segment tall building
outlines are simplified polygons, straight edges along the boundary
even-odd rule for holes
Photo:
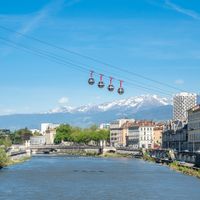
[[[197,104],[197,96],[196,94],[188,93],[182,92],[184,93],[180,93],[174,96],[173,101],[173,119],[176,121],[187,121],[187,111],[193,107]]]

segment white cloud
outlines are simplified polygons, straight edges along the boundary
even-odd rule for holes
[[[31,31],[37,27],[42,21],[43,20],[51,14],[49,13],[56,12],[62,7],[62,6],[64,2],[64,0],[61,0],[57,1],[53,1],[45,6],[38,12],[35,15],[30,22],[29,22],[22,27],[19,31],[21,33],[25,34]]]
[[[59,99],[58,103],[64,105],[66,105],[69,101],[68,97],[63,97]]]
[[[192,10],[186,9],[179,6],[173,3],[169,0],[165,0],[165,5],[169,8],[174,10],[180,13],[184,14],[193,18],[194,19],[200,20],[200,14]]]
[[[175,80],[175,84],[180,85],[184,84],[184,80],[180,79],[176,79],[178,80]]]
[[[64,7],[69,7],[79,2],[81,0],[73,0],[66,2],[68,3],[64,2],[67,0],[55,0],[57,1],[52,1],[37,12],[31,15],[31,17],[29,16],[22,16],[25,18],[25,22],[27,18],[30,17],[30,18],[28,21],[29,22],[24,23],[22,27],[17,30],[16,33],[12,34],[10,37],[11,40],[15,42],[18,42],[22,36],[22,35],[27,34],[40,26],[41,23],[53,13],[55,13],[57,12]],[[4,50],[4,56],[8,55],[11,51],[12,47],[8,47],[8,48]],[[7,16],[1,16],[0,14],[0,17],[4,17],[5,18]],[[18,34],[19,33],[21,34]]]

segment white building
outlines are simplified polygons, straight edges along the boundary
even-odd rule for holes
[[[38,129],[30,129],[30,130],[34,135],[35,132],[40,133],[40,130]]]
[[[46,123],[42,123],[41,126],[41,134],[44,135],[45,135],[47,130],[54,129],[55,129],[60,126],[60,124]]]
[[[99,125],[99,129],[104,129],[109,130],[110,128],[110,124],[108,123],[103,123]]]
[[[136,149],[141,148],[150,149],[154,147],[154,131],[155,123],[151,121],[137,121],[131,125],[128,129],[127,140],[127,145]]]
[[[185,93],[180,93],[174,96],[173,101],[173,119],[176,121],[187,121],[187,111],[193,107],[197,104],[197,94],[187,93],[183,92]]]
[[[45,136],[32,136],[34,137],[30,137],[30,145],[45,145],[46,143],[46,141]]]

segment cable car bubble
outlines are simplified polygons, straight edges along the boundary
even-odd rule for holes
[[[103,76],[104,75],[100,74],[100,80],[98,84],[99,89],[100,88],[104,88],[105,85],[103,81]]]
[[[88,80],[89,85],[94,85],[95,81],[93,77],[93,73],[95,72],[91,71],[90,74],[90,78]]]
[[[123,93],[124,95],[124,88],[122,86],[123,81],[121,79],[120,82],[120,87],[118,89],[118,94],[122,95]]]
[[[108,85],[108,89],[110,92],[114,91],[114,87],[112,83],[113,78],[111,76],[110,78],[110,84]]]
[[[118,92],[120,95],[124,94],[124,89],[123,88],[119,88],[118,91]]]

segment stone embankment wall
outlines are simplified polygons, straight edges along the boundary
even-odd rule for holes
[[[32,156],[31,155],[31,154],[30,150],[25,150],[23,151],[13,152],[9,155],[11,160],[15,161],[13,160],[19,160],[24,158]]]

